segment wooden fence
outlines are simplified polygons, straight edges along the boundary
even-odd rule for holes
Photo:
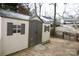
[[[78,43],[79,39],[79,34],[77,33],[64,32],[62,32],[62,35],[57,35],[56,33],[56,37],[61,38],[67,40],[77,41]]]
[[[62,38],[64,39],[76,41],[79,41],[79,34],[75,33],[63,32]]]

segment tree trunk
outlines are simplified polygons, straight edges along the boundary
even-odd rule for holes
[[[37,16],[37,10],[36,3],[34,3],[35,7],[35,16]]]
[[[53,36],[57,35],[56,34],[56,2],[54,5],[54,18],[53,29]]]
[[[41,17],[41,6],[43,5],[39,4],[39,9],[40,7],[39,13],[39,17]]]

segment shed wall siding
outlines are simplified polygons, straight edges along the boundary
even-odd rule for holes
[[[1,56],[1,51],[2,49],[1,44],[2,46],[1,41],[1,16],[0,19],[0,54]]]
[[[15,19],[17,20],[6,18],[2,18],[2,22],[3,20],[2,25],[3,26],[2,30],[3,28],[2,32],[3,32],[2,36],[4,36],[3,39],[3,55],[5,55],[18,51],[23,49],[28,48],[28,34],[29,30],[28,32],[29,28],[29,21],[25,21],[19,20]],[[25,24],[25,34],[23,35],[20,34],[22,33],[13,33],[13,35],[7,36],[7,22],[10,22],[14,24],[14,25],[18,25]]]
[[[44,42],[48,40],[49,40],[50,36],[50,31],[48,32],[49,31],[44,32],[44,26],[47,25],[45,26],[50,26],[50,24],[44,24],[43,22],[42,34],[42,42]]]

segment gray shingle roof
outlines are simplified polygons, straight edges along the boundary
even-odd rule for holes
[[[18,19],[29,20],[30,18],[30,16],[28,16],[21,14],[8,11],[0,10],[0,16],[3,17],[14,18]]]

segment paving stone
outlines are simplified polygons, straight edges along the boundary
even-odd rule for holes
[[[31,48],[36,51],[43,50],[47,49],[46,48],[44,45],[40,44],[36,45],[35,47]]]

